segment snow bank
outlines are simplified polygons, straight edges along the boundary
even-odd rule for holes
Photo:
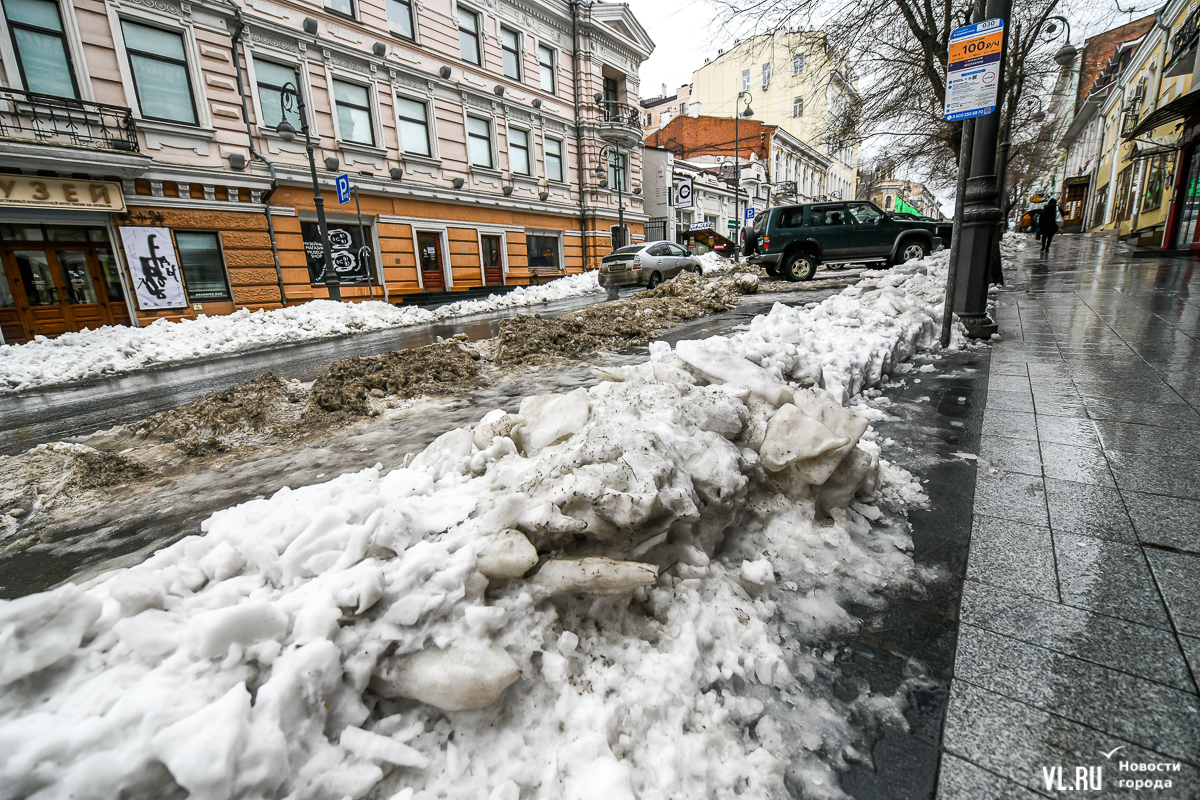
[[[179,786],[195,798],[575,798],[786,797],[784,771],[813,798],[841,798],[836,773],[865,746],[850,719],[901,718],[896,701],[865,694],[848,705],[819,689],[820,642],[859,624],[843,607],[850,601],[878,608],[882,594],[917,580],[908,537],[887,521],[878,503],[921,495],[911,477],[881,459],[864,420],[839,400],[932,337],[935,270],[928,262],[877,274],[811,310],[777,307],[735,337],[653,345],[648,362],[604,371],[605,381],[587,390],[526,398],[515,416],[496,409],[473,426],[446,432],[404,466],[386,472],[381,465],[215,513],[195,535],[85,587],[70,585],[0,605],[0,797],[171,797]],[[767,689],[784,699],[774,710],[756,695]]]
[[[600,291],[595,272],[588,272],[537,286],[517,288],[509,293],[471,301],[459,301],[434,310],[405,306],[394,306],[381,302],[341,303],[319,300],[268,311],[239,310],[232,314],[171,322],[163,319],[143,328],[109,326],[65,334],[52,340],[40,336],[25,344],[0,346],[0,394],[130,372],[157,365],[224,355],[252,348],[421,324],[440,320],[588,295]]]

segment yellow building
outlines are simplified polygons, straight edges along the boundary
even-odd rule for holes
[[[711,60],[693,74],[691,102],[699,104],[705,115],[731,117],[745,110],[746,101],[738,102],[739,93],[747,92],[753,118],[778,127],[797,139],[831,158],[824,193],[829,197],[851,199],[855,196],[858,152],[857,140],[860,102],[855,79],[847,64],[832,61],[822,32],[804,31],[758,36],[745,40]]]

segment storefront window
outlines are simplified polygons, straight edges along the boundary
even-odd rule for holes
[[[32,306],[57,305],[58,301],[46,251],[17,251],[13,254],[28,302]]]
[[[98,249],[95,253],[100,264],[106,292],[109,302],[124,302],[125,298],[118,274],[119,266],[111,251],[104,249]]]
[[[213,232],[175,232],[179,262],[186,285],[189,302],[225,301],[230,299],[220,247],[218,234]]]
[[[562,270],[559,255],[559,240],[557,236],[537,235],[531,235],[526,236],[528,261],[530,267],[548,267]]]
[[[97,302],[96,294],[88,264],[87,253],[82,251],[58,251],[56,255],[66,286],[69,302],[73,304],[91,304]]]
[[[1191,150],[1187,158],[1185,183],[1182,189],[1183,196],[1179,223],[1174,245],[1176,249],[1187,249],[1195,237],[1195,233],[1197,218],[1200,211],[1200,158],[1197,158],[1195,150]]]

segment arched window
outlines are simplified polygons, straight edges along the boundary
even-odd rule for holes
[[[893,196],[889,195],[885,197],[885,210],[892,210],[892,197]]]

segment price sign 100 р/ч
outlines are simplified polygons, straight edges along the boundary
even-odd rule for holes
[[[951,34],[948,53],[946,95],[944,116],[947,121],[954,121],[991,114],[996,107],[1003,48],[1004,21],[997,18],[958,28]]]

